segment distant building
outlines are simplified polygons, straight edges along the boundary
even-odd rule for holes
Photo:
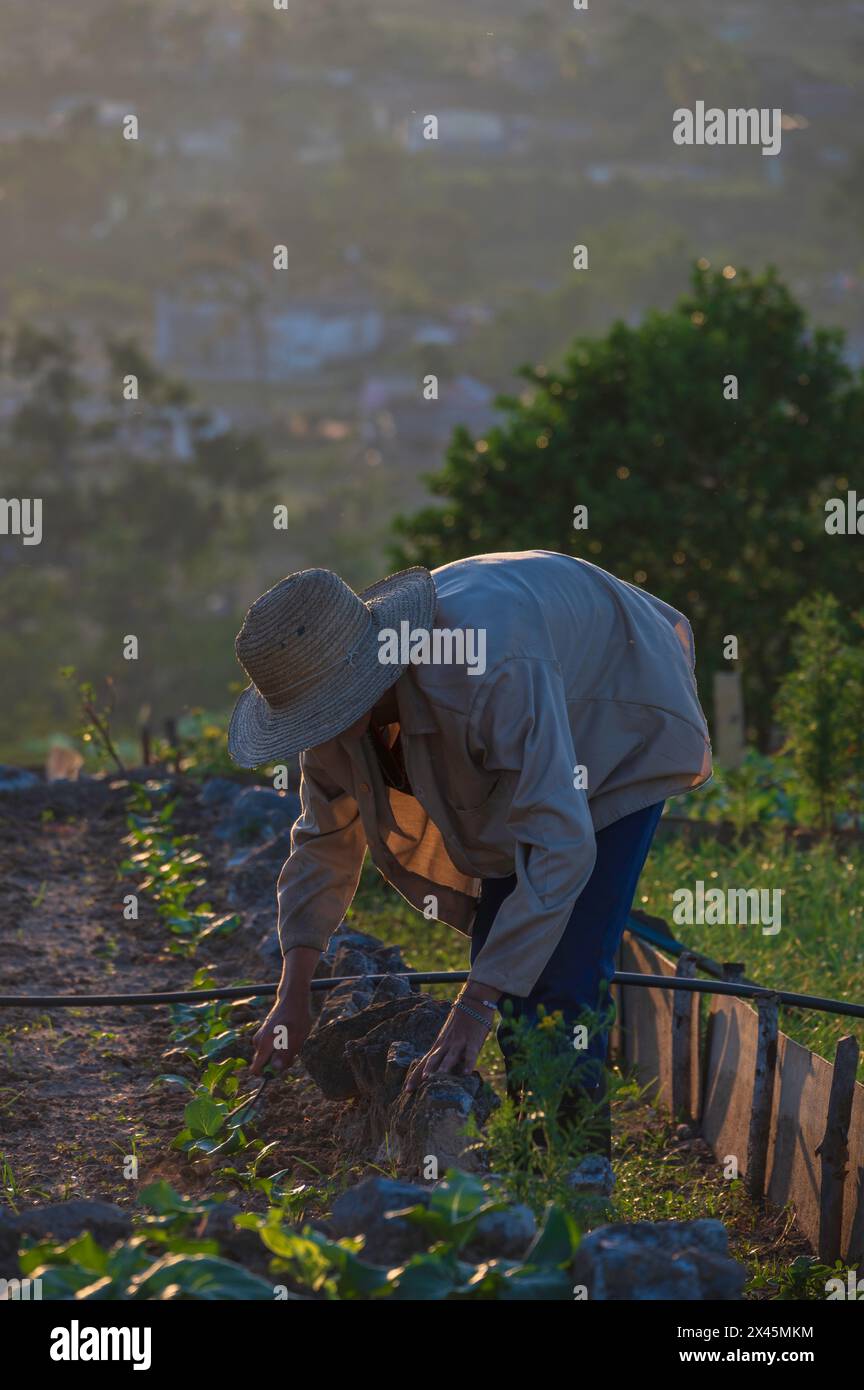
[[[380,444],[393,440],[417,442],[425,441],[439,445],[447,440],[457,425],[464,425],[472,434],[479,435],[495,424],[494,391],[484,383],[468,375],[441,381],[438,400],[424,400],[420,375],[395,374],[368,378],[360,395],[361,435],[367,444]]]
[[[438,120],[438,144],[455,152],[482,149],[487,152],[505,152],[510,148],[511,136],[507,119],[493,112],[450,108],[435,112]],[[397,135],[404,149],[412,153],[428,148],[430,143],[424,136],[424,113],[410,114],[397,128]]]
[[[375,350],[383,340],[383,319],[379,310],[368,302],[338,303],[315,299],[296,300],[283,309],[244,314],[239,307],[211,300],[187,300],[162,293],[156,296],[155,313],[154,356],[158,364],[190,380],[276,382],[363,356]]]

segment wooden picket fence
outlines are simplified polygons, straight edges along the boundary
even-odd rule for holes
[[[611,1039],[612,1055],[632,1070],[656,1101],[675,1117],[695,1124],[721,1164],[734,1160],[750,1194],[779,1206],[791,1205],[802,1233],[826,1265],[840,1258],[853,1265],[864,1259],[864,1086],[857,1082],[858,1042],[850,1035],[838,1043],[833,1064],[779,1031],[777,1000],[760,998],[757,1008],[737,997],[618,985],[614,987],[618,1015]],[[618,970],[659,975],[696,975],[698,962],[686,952],[675,961],[628,931],[619,952]],[[740,978],[740,967],[728,967],[725,978]]]

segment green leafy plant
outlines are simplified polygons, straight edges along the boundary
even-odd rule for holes
[[[146,1235],[140,1235],[106,1250],[87,1233],[68,1243],[43,1242],[23,1252],[19,1258],[21,1276],[40,1279],[43,1299],[87,1301],[92,1300],[260,1300],[273,1298],[273,1287],[240,1266],[211,1253],[170,1250],[154,1258]]]
[[[85,1300],[272,1299],[272,1286],[220,1256],[217,1240],[196,1238],[194,1232],[218,1206],[221,1199],[194,1199],[180,1195],[163,1179],[144,1188],[138,1197],[145,1210],[136,1217],[134,1236],[106,1250],[87,1232],[69,1242],[43,1241],[30,1244],[19,1254],[20,1275],[40,1279],[43,1298]]]
[[[362,1259],[363,1238],[334,1241],[308,1226],[299,1231],[286,1226],[284,1207],[272,1207],[265,1216],[248,1213],[235,1219],[238,1228],[256,1230],[273,1257],[272,1272],[288,1276],[295,1285],[329,1299],[352,1300],[390,1299],[398,1301],[551,1300],[572,1299],[571,1265],[579,1243],[579,1232],[573,1217],[551,1203],[547,1208],[540,1228],[523,1260],[468,1261],[461,1256],[484,1214],[504,1209],[508,1203],[494,1184],[452,1169],[430,1195],[430,1202],[393,1214],[420,1227],[430,1245],[403,1264],[387,1270]]]
[[[235,1003],[210,1000],[201,1004],[177,1005],[172,1008],[173,1045],[164,1052],[165,1059],[182,1059],[197,1072],[195,1078],[174,1071],[160,1073],[155,1082],[180,1087],[191,1096],[184,1109],[184,1127],[172,1142],[172,1147],[189,1155],[193,1161],[217,1161],[219,1176],[250,1192],[261,1192],[271,1201],[282,1194],[281,1182],[288,1170],[266,1175],[260,1172],[262,1162],[278,1147],[278,1141],[266,1143],[247,1134],[258,1087],[249,1092],[245,1101],[237,1096],[247,1064],[242,1058],[228,1055],[254,1024],[235,1026],[230,1022]],[[205,988],[214,982],[207,968],[195,972],[193,988]],[[222,1159],[241,1155],[246,1161],[246,1167],[221,1166]]]
[[[124,843],[137,850],[121,863],[120,873],[144,875],[137,884],[138,891],[148,894],[171,934],[169,953],[191,958],[201,943],[233,933],[241,925],[237,914],[216,915],[208,902],[191,905],[190,898],[207,883],[202,874],[207,865],[204,856],[196,847],[193,835],[171,834],[171,824],[176,808],[176,801],[166,799],[157,809],[147,788],[135,786],[128,797],[127,835]]]
[[[540,1213],[549,1200],[587,1215],[587,1206],[569,1180],[581,1160],[596,1148],[606,1126],[611,1093],[619,1083],[619,1077],[608,1077],[606,1096],[593,1098],[591,1090],[598,1080],[598,1069],[587,1063],[581,1050],[577,1050],[560,1014],[547,1014],[541,1008],[538,1027],[527,1019],[504,1016],[510,1035],[509,1091],[487,1122],[481,1140],[492,1170],[501,1174],[509,1195]],[[583,1021],[588,1039],[609,1026],[611,1015],[585,1014]],[[469,1127],[479,1145],[481,1141],[476,1125]]]
[[[829,594],[814,594],[791,610],[788,621],[798,629],[792,643],[795,666],[782,680],[776,704],[776,714],[787,733],[787,747],[799,779],[814,801],[817,824],[826,831],[833,827],[839,811],[851,812],[860,824],[862,795],[864,791],[864,736],[861,713],[864,702],[864,647],[852,643],[850,625],[841,615],[839,602]]]
[[[840,1259],[832,1266],[826,1265],[813,1256],[798,1256],[791,1264],[779,1267],[775,1272],[761,1271],[748,1281],[747,1292],[763,1293],[770,1290],[774,1301],[823,1301],[827,1298],[826,1287],[828,1280],[839,1278],[846,1284],[848,1268]]]
[[[674,803],[675,814],[689,815],[693,818],[715,823],[730,821],[739,835],[756,824],[764,826],[773,822],[798,823],[802,814],[801,788],[790,759],[765,756],[752,748],[747,751],[741,764],[735,768],[716,767],[713,780],[692,797],[682,798]]]
[[[224,718],[211,715],[200,709],[192,709],[179,723],[178,732],[183,744],[183,770],[186,775],[199,779],[228,774],[236,776],[238,767],[231,759],[227,751],[227,731]]]

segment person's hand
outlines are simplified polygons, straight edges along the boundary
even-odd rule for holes
[[[320,954],[318,950],[306,947],[295,947],[287,952],[283,961],[283,969],[275,1003],[253,1038],[255,1049],[251,1070],[254,1075],[260,1075],[269,1062],[277,1072],[284,1072],[295,1059],[311,1029],[312,1021],[310,997],[310,986]]]
[[[428,1052],[412,1064],[405,1081],[405,1089],[410,1092],[415,1090],[426,1080],[438,1073],[467,1074],[474,1070],[480,1052],[490,1030],[459,1008],[454,1007],[441,1029],[434,1043]],[[472,999],[470,1006],[491,1019],[491,1012],[483,1007],[478,1007]]]
[[[311,1029],[312,1020],[307,989],[304,996],[290,996],[283,1000],[277,1000],[253,1038],[256,1050],[250,1068],[254,1075],[260,1075],[269,1062],[277,1072],[283,1072],[289,1067],[298,1054]]]

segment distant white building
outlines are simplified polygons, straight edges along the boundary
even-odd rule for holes
[[[384,332],[382,315],[376,307],[360,301],[350,304],[320,300],[297,300],[283,309],[244,314],[239,307],[216,301],[176,299],[164,293],[157,295],[155,309],[154,358],[159,365],[191,380],[258,381],[279,381],[366,355],[381,344]]]
[[[507,121],[502,116],[492,112],[450,108],[435,113],[438,121],[438,144],[454,151],[478,149],[503,151],[507,149],[510,138]],[[424,131],[425,114],[413,113],[397,126],[397,135],[404,149],[412,153],[428,148],[431,142],[425,138]]]

